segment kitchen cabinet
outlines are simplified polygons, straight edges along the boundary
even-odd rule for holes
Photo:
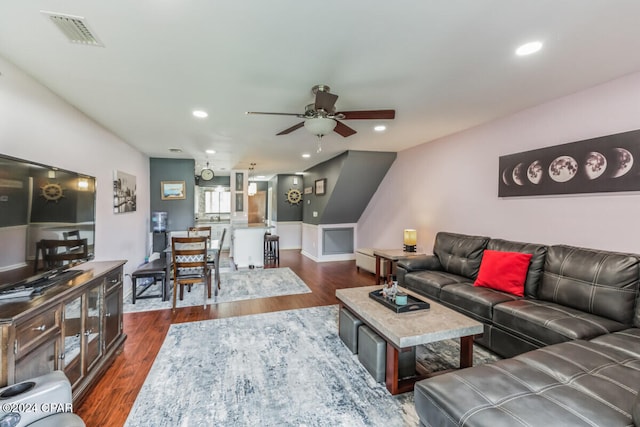
[[[266,231],[270,230],[274,226],[269,226],[262,224],[250,224],[246,225],[234,225],[232,228],[232,251],[231,256],[237,268],[259,268],[264,266],[264,236]]]

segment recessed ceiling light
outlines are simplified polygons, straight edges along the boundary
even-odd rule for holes
[[[517,48],[515,53],[519,56],[524,56],[537,52],[541,49],[543,45],[542,42],[538,41],[533,41],[535,42],[531,42],[524,44]]]
[[[209,154],[215,154],[216,152],[216,151],[212,149],[210,149],[206,150],[206,153]]]
[[[386,130],[386,125],[377,125],[374,127],[374,131],[378,132],[382,132]]]
[[[202,110],[195,110],[192,112],[193,116],[194,116],[198,118],[204,118],[208,117],[208,113]]]
[[[262,179],[267,178],[263,175],[259,175],[255,177],[258,179]]]
[[[303,156],[301,157],[306,158],[310,158],[311,156],[310,154],[306,153],[301,155]]]

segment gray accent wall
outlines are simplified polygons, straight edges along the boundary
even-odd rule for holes
[[[397,157],[397,153],[393,152],[348,151],[305,171],[304,187],[314,186],[316,180],[326,178],[326,193],[322,195],[311,194],[304,196],[303,222],[316,225],[327,224],[356,223],[365,209],[389,169]],[[316,211],[318,216],[313,216]]]
[[[269,182],[269,186],[273,188],[275,203],[272,210],[272,219],[275,221],[285,222],[290,221],[302,221],[303,217],[303,206],[305,205],[307,196],[303,194],[303,199],[301,203],[294,205],[288,203],[286,193],[291,189],[299,189],[302,193],[306,181],[300,175],[280,174],[273,178]],[[294,184],[294,180],[297,180],[297,184]]]
[[[150,158],[150,212],[161,211],[168,213],[168,218],[167,231],[174,231],[187,230],[187,228],[194,225],[195,215],[194,216],[195,198],[195,177],[194,173],[195,163],[194,159],[182,159]],[[161,200],[161,181],[185,181],[186,191],[186,198],[182,200]]]
[[[322,254],[325,255],[350,254],[354,252],[354,227],[349,227],[347,228],[325,228],[322,230],[323,234],[322,241]]]

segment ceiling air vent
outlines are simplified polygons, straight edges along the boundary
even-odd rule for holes
[[[44,14],[49,17],[52,22],[62,31],[69,41],[73,43],[94,46],[104,46],[93,33],[92,33],[83,17],[68,15],[54,12],[40,11]]]

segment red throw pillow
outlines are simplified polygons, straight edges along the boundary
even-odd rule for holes
[[[489,250],[485,249],[480,267],[478,276],[474,284],[476,286],[486,287],[510,293],[519,296],[524,296],[524,284],[532,255],[518,252],[508,252]]]

